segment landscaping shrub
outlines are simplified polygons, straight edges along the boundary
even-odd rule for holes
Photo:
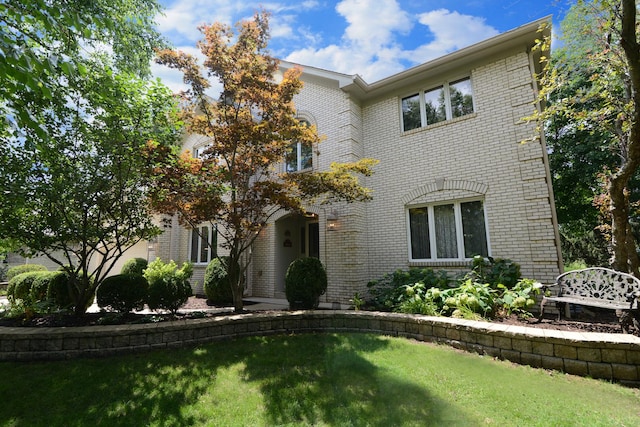
[[[136,275],[141,276],[144,274],[144,270],[147,268],[148,264],[147,260],[143,258],[133,258],[126,261],[123,266],[121,270],[120,274],[125,275]]]
[[[17,300],[21,300],[26,303],[31,303],[31,289],[34,281],[40,276],[47,273],[47,271],[38,271],[32,270],[15,275],[9,280],[7,290],[7,297],[12,304],[17,302]]]
[[[177,266],[173,260],[166,264],[159,259],[157,259],[150,263],[145,271],[144,276],[147,280],[149,285],[149,290],[147,303],[150,309],[154,310],[161,309],[169,310],[175,314],[180,307],[186,303],[188,299],[192,294],[192,290],[188,279],[193,275],[193,268],[191,264],[185,262],[179,270]]]
[[[24,316],[28,318],[38,313],[49,313],[59,308],[55,302],[48,297],[48,289],[58,273],[49,271],[37,270],[16,275],[10,280],[7,293],[11,306],[11,311],[14,316]]]
[[[54,304],[63,309],[73,309],[76,300],[73,295],[74,290],[71,283],[68,273],[59,269],[52,277],[51,277],[47,292],[48,292],[47,297],[54,302]]]
[[[7,281],[10,281],[14,277],[20,274],[28,272],[37,271],[45,271],[48,269],[44,266],[39,264],[25,264],[12,267],[7,271]]]
[[[411,268],[408,270],[403,270],[399,269],[393,272],[385,274],[381,279],[370,281],[367,285],[369,296],[367,300],[368,305],[377,310],[388,311],[395,311],[403,301],[406,290],[406,286],[410,286],[418,283],[422,283],[426,289],[433,287],[442,288],[448,288],[452,281],[446,271],[435,271],[429,268]]]
[[[327,277],[326,272],[319,259],[309,257],[298,259],[292,262],[287,270],[285,278],[285,291],[287,299],[292,309],[309,309],[318,307],[320,296],[325,293],[327,286]]]
[[[500,283],[509,289],[516,285],[521,278],[520,265],[508,259],[495,258],[489,257],[486,259],[481,256],[475,256],[473,260],[472,278],[476,281],[489,284],[495,289]]]
[[[512,289],[505,289],[499,300],[502,312],[501,315],[508,315],[515,314],[521,317],[528,317],[532,314],[527,310],[537,304],[536,297],[541,291],[542,284],[530,279],[521,279]]]
[[[133,274],[121,274],[105,278],[97,289],[97,304],[102,308],[110,308],[118,312],[127,313],[135,309],[139,310],[143,308],[146,301],[149,287],[147,280],[144,276]]]
[[[210,302],[217,305],[227,304],[233,302],[233,295],[231,285],[228,280],[227,272],[230,259],[228,256],[224,256],[213,259],[208,265],[205,271],[203,287],[207,298]]]

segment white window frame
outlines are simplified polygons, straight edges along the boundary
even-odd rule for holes
[[[313,147],[310,147],[311,151],[311,166],[304,168],[302,164],[303,160],[302,151],[303,147],[301,142],[296,142],[290,144],[296,155],[296,164],[295,170],[289,170],[289,164],[285,156],[283,168],[285,173],[294,173],[312,170],[315,162],[314,156]],[[309,126],[311,126],[311,121],[303,117],[299,117],[298,120],[301,122],[305,122]]]
[[[488,225],[488,219],[485,201],[480,198],[471,198],[469,199],[461,199],[453,201],[446,201],[428,204],[411,205],[406,207],[406,221],[407,233],[408,253],[410,262],[426,262],[424,261],[440,262],[469,261],[473,259],[465,257],[464,235],[461,206],[463,203],[474,202],[481,202],[483,211],[486,245],[487,243],[487,256],[491,256],[491,252],[490,235]],[[434,206],[453,205],[454,209],[456,233],[456,238],[458,257],[454,258],[437,258],[437,243],[436,236]],[[430,258],[414,258],[412,249],[411,232],[410,211],[411,209],[427,208],[428,215]]]
[[[411,129],[405,130],[404,122],[403,101],[408,98],[415,96],[416,92],[400,97],[400,120],[402,132],[407,132],[428,127],[435,124],[444,123],[454,119],[452,109],[450,91],[450,86],[465,80],[469,81],[471,87],[472,103],[473,112],[456,118],[464,117],[476,112],[476,101],[475,92],[473,89],[473,82],[471,76],[464,76],[462,77],[445,81],[441,83],[432,85],[425,89],[418,91],[420,107],[421,126]],[[445,111],[446,120],[434,123],[427,123],[426,100],[425,94],[440,87],[444,91]]]
[[[188,259],[195,265],[207,265],[211,260],[217,256],[217,227],[210,224],[198,226],[199,231],[206,226],[208,229],[207,241],[213,243],[210,245],[205,245],[208,247],[202,248],[205,244],[202,236],[195,232],[193,228],[189,230],[188,251]],[[194,238],[198,238],[197,247],[197,254],[195,262],[193,256]],[[203,260],[201,256],[203,250],[207,252],[206,260]]]

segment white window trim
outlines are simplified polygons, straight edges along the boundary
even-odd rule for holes
[[[406,222],[408,259],[410,263],[433,262],[449,262],[470,261],[474,258],[466,258],[464,252],[464,232],[462,224],[461,203],[474,202],[478,201],[482,202],[488,256],[492,256],[491,248],[490,235],[488,224],[488,219],[485,200],[481,198],[469,198],[467,199],[457,199],[454,201],[446,201],[434,203],[427,203],[412,205],[407,205],[405,209]],[[437,258],[437,246],[434,216],[434,207],[443,205],[454,205],[458,258]],[[410,214],[410,209],[422,208],[427,207],[429,223],[429,238],[431,258],[413,258],[412,251]]]
[[[207,261],[200,261],[200,255],[203,249],[202,246],[203,238],[198,234],[198,246],[197,250],[198,258],[197,256],[198,261],[192,262],[193,248],[192,244],[194,235],[194,228],[189,229],[188,250],[188,259],[195,265],[207,265],[216,255],[212,256],[212,249],[210,246],[204,249],[207,251]],[[211,242],[215,241],[217,246],[217,227],[210,224],[201,225],[196,228],[200,229],[206,226],[209,230],[208,241]],[[214,248],[214,252],[217,252],[217,248]],[[214,240],[214,232],[216,235]]]
[[[444,81],[427,87],[418,91],[420,107],[421,126],[413,129],[405,130],[404,127],[404,115],[402,105],[403,100],[416,94],[416,92],[406,94],[406,95],[399,97],[400,107],[399,109],[401,129],[403,133],[415,131],[419,129],[424,129],[433,126],[451,122],[458,119],[476,114],[476,97],[472,77],[469,75],[468,75]],[[472,91],[472,98],[473,112],[464,116],[454,118],[451,105],[449,85],[468,79],[470,83]],[[425,93],[441,87],[443,88],[445,101],[445,113],[446,117],[444,121],[433,123],[427,123],[426,102]]]

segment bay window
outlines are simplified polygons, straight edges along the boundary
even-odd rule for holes
[[[475,255],[488,256],[488,242],[483,201],[476,200],[470,201],[412,207],[407,210],[410,242],[410,260],[464,260],[473,258]]]

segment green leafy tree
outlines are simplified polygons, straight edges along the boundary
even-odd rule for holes
[[[140,154],[149,141],[171,145],[178,137],[175,116],[176,108],[173,96],[168,89],[157,82],[145,82],[128,73],[117,71],[104,57],[95,57],[87,63],[87,73],[68,79],[68,85],[46,106],[33,104],[31,112],[47,130],[45,134],[25,129],[25,139],[3,138],[3,155],[0,159],[0,181],[4,182],[5,189],[0,206],[0,234],[19,242],[24,256],[43,254],[66,270],[71,281],[70,290],[77,314],[82,314],[93,298],[97,287],[126,250],[142,240],[149,239],[161,232],[154,223],[146,201],[147,189],[143,186],[142,173],[148,166]]]
[[[359,184],[357,174],[369,175],[374,161],[369,159],[354,163],[332,165],[330,170],[288,174],[278,173],[276,166],[284,162],[293,142],[299,142],[305,147],[311,147],[320,141],[315,129],[299,121],[292,100],[302,87],[299,69],[288,70],[278,82],[274,78],[278,70],[278,61],[267,53],[268,31],[268,14],[259,13],[251,20],[237,24],[237,35],[229,26],[218,24],[200,26],[205,39],[198,44],[205,57],[204,66],[208,75],[218,80],[224,88],[216,100],[205,94],[210,84],[196,60],[183,52],[166,50],[159,53],[159,62],[182,71],[190,89],[186,94],[184,117],[188,132],[208,137],[209,145],[200,158],[192,158],[189,153],[183,155],[162,147],[153,147],[149,151],[149,158],[167,165],[152,171],[153,206],[159,212],[178,215],[181,222],[194,228],[207,221],[218,228],[222,242],[229,252],[228,274],[236,311],[242,311],[245,272],[250,262],[248,250],[269,219],[279,210],[304,213],[303,201],[325,201],[336,200],[357,201],[370,199],[370,192]]]
[[[544,87],[540,92],[540,99],[545,100],[549,97],[554,100],[542,114],[541,119],[546,123],[552,120],[561,125],[555,132],[573,132],[587,134],[594,138],[589,142],[598,142],[604,162],[615,158],[613,164],[602,164],[601,172],[608,174],[603,181],[604,195],[596,198],[601,213],[608,217],[613,269],[640,274],[640,259],[637,254],[636,244],[630,219],[634,216],[632,204],[633,179],[640,164],[640,48],[637,31],[637,8],[635,2],[630,0],[612,1],[599,0],[595,1],[578,1],[563,27],[566,52],[572,52],[566,57],[550,63],[542,82]],[[578,195],[584,196],[585,190],[578,187]],[[591,153],[589,157],[596,157],[596,153]]]
[[[45,104],[53,101],[67,85],[67,80],[86,73],[87,52],[107,51],[113,58],[118,69],[148,77],[150,61],[161,41],[153,21],[161,9],[156,0],[101,0],[83,1],[61,0],[7,0],[0,3],[0,111],[4,118],[0,127],[0,135],[10,133],[21,133],[24,128],[29,128],[42,134],[48,131],[39,119],[31,113],[29,102]]]

